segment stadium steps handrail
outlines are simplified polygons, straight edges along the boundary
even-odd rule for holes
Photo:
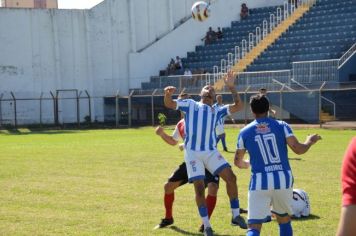
[[[286,12],[282,13],[285,19],[281,21],[279,25],[274,26],[274,21],[272,26],[273,30],[268,34],[254,47],[244,54],[241,59],[234,63],[234,65],[230,67],[226,65],[226,61],[225,64],[223,59],[221,62],[221,74],[220,78],[215,82],[214,86],[216,90],[222,90],[224,87],[224,76],[225,76],[224,72],[231,69],[235,73],[242,72],[263,52],[280,37],[283,33],[287,31],[287,29],[299,20],[305,13],[309,11],[311,7],[315,4],[316,0],[307,0],[297,7],[299,8],[294,9],[291,14],[288,14],[288,17],[285,17]],[[216,71],[216,67],[214,67],[214,74]],[[285,1],[284,6],[287,5]],[[292,1],[292,5],[295,3]],[[235,54],[235,59],[237,58]],[[244,43],[242,46],[244,47]],[[246,40],[245,43],[246,46]]]

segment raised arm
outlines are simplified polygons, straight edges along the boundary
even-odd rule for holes
[[[157,135],[161,137],[167,144],[174,146],[179,142],[177,141],[171,136],[166,133],[165,133],[164,129],[160,126],[158,126],[155,131]]]
[[[177,106],[176,100],[175,102],[172,98],[172,96],[176,90],[176,88],[172,86],[169,86],[164,89],[164,105],[168,108],[173,109],[175,110]]]
[[[234,113],[243,109],[243,104],[241,101],[239,94],[238,94],[234,83],[235,77],[232,71],[230,70],[224,80],[226,86],[227,86],[231,93],[233,98],[234,103],[229,105],[229,109],[230,113]]]
[[[293,152],[299,155],[306,153],[312,145],[321,140],[321,136],[317,135],[319,134],[314,134],[312,135],[308,135],[304,143],[300,143],[296,137],[295,136],[291,136],[287,138],[287,142],[288,146],[292,149]]]

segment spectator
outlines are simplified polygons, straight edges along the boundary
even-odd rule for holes
[[[215,31],[212,30],[212,27],[209,27],[209,31],[207,32],[205,37],[202,39],[205,40],[205,45],[211,44],[212,43],[216,40],[217,36]]]
[[[170,75],[174,73],[176,68],[175,67],[175,62],[173,58],[171,58],[170,62],[167,67],[167,75]]]
[[[182,63],[182,62],[179,56],[176,56],[175,67],[176,70],[179,70],[183,68]]]
[[[220,27],[218,27],[218,31],[216,33],[217,38],[220,39],[223,37],[223,34]]]
[[[243,20],[247,18],[249,14],[249,10],[246,4],[244,2],[241,6],[241,11],[240,16],[241,20]]]

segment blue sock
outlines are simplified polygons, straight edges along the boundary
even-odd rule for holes
[[[232,209],[237,208],[239,208],[239,201],[236,197],[235,199],[230,200],[230,206]]]
[[[246,236],[259,236],[260,234],[260,232],[258,230],[254,229],[248,229],[247,234],[246,232]]]
[[[292,225],[291,227],[291,222],[289,221],[288,223],[280,224],[279,225],[280,232],[280,236],[292,236],[293,234]]]

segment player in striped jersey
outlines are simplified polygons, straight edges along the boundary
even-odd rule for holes
[[[223,149],[226,153],[228,150],[226,144],[226,140],[225,138],[226,136],[224,128],[225,121],[225,117],[224,117],[219,120],[218,120],[216,128],[217,141],[217,145],[221,139],[222,147],[223,145]],[[217,95],[216,98],[216,103],[212,106],[215,107],[222,107],[224,106],[222,98],[222,95]],[[234,119],[230,116],[229,116],[232,122],[235,123]]]
[[[172,174],[167,181],[164,186],[164,195],[165,217],[161,221],[154,229],[162,228],[166,227],[174,223],[173,214],[173,204],[174,200],[175,190],[181,186],[185,185],[188,181],[187,169],[184,161]],[[218,188],[219,188],[219,176],[213,176],[210,172],[206,171],[205,185],[208,189],[208,195],[206,198],[208,213],[208,217],[210,218],[216,205]],[[168,135],[160,125],[156,129],[156,134],[160,136],[167,144],[174,146],[178,144],[179,140],[184,140],[185,136],[185,125],[182,113],[182,118],[177,124],[174,130],[172,135]],[[188,99],[188,94],[184,93],[181,93],[178,98],[183,99]],[[200,233],[204,231],[204,228],[202,224],[199,229]],[[180,150],[184,150],[183,146],[180,143],[179,146]]]
[[[249,236],[256,236],[260,234],[262,223],[270,221],[270,207],[272,204],[272,211],[276,216],[279,225],[280,235],[285,236],[293,235],[290,215],[292,215],[291,203],[292,197],[293,178],[288,159],[288,146],[297,154],[302,154],[308,151],[311,146],[322,138],[317,134],[309,135],[304,143],[300,143],[294,135],[290,127],[287,123],[273,119],[268,117],[269,101],[264,95],[259,94],[251,97],[250,102],[251,109],[256,119],[241,130],[238,138],[237,149],[235,156],[235,165],[240,168],[251,168],[252,173],[249,187],[248,200],[248,223],[249,229],[246,234]],[[246,150],[249,152],[250,160],[243,160]]]
[[[245,221],[240,215],[236,177],[232,171],[231,167],[221,155],[216,148],[216,135],[215,130],[217,121],[221,118],[225,116],[238,111],[242,109],[243,105],[235,88],[234,81],[235,78],[231,70],[224,79],[226,85],[232,93],[234,103],[220,108],[212,108],[215,97],[215,92],[214,87],[210,85],[203,87],[200,94],[201,98],[199,102],[189,99],[183,99],[173,100],[172,96],[176,90],[176,87],[169,86],[165,88],[164,103],[167,108],[179,110],[184,112],[185,128],[186,137],[184,142],[185,150],[185,160],[187,168],[189,182],[193,182],[195,190],[197,206],[205,228],[204,235],[213,235],[206,206],[204,188],[205,168],[215,175],[219,175],[226,183],[227,192],[229,196],[233,216],[231,223],[234,225],[238,225],[242,228],[247,228]]]

